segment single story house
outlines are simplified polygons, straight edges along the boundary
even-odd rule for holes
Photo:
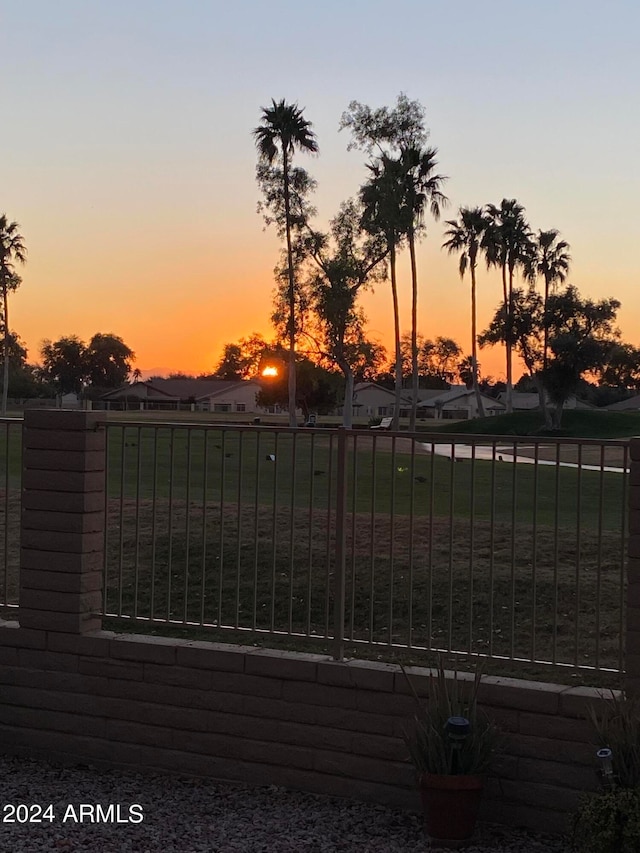
[[[117,408],[162,409],[166,410],[190,408],[195,411],[204,411],[218,413],[255,413],[265,411],[256,404],[256,398],[261,386],[257,380],[239,380],[235,381],[211,379],[169,379],[155,378],[150,380],[131,383],[102,395],[101,400],[107,408]]]
[[[364,382],[354,385],[353,406],[353,414],[362,417],[384,417],[393,415],[395,406],[395,391],[373,382]],[[401,400],[401,405],[411,406],[411,401],[404,391]],[[400,415],[404,412],[401,406]]]
[[[479,413],[475,391],[468,389],[464,386],[458,386],[445,391],[438,392],[437,394],[419,402],[418,409],[418,416],[438,419],[470,419],[480,417]],[[503,403],[482,393],[481,396],[485,411],[485,416],[504,413],[505,407]]]
[[[513,411],[530,411],[539,408],[539,398],[537,393],[529,393],[514,391],[512,395]],[[564,409],[591,410],[597,407],[589,403],[578,399],[572,394],[564,403]],[[501,392],[498,396],[498,400],[506,405],[506,392]]]

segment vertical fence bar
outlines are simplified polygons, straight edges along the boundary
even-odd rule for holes
[[[120,484],[119,519],[118,518],[119,528],[118,573],[118,604],[117,615],[121,617],[123,613],[124,561],[124,535],[125,531],[124,520],[124,498],[126,487],[125,475],[126,467],[125,463],[126,459],[126,426],[121,429],[121,459]]]
[[[455,443],[452,442],[450,452],[450,466],[449,487],[450,491],[449,500],[449,542],[448,573],[448,622],[447,633],[448,637],[446,647],[449,652],[453,649],[453,608],[454,578],[453,561],[455,536],[454,525],[455,501],[455,466],[456,462],[455,449]]]
[[[346,430],[342,426],[338,430],[337,463],[336,523],[335,528],[335,575],[334,620],[333,657],[336,660],[343,660],[344,656],[345,587],[346,541],[347,463]]]
[[[602,592],[602,556],[603,534],[604,499],[605,463],[605,449],[603,444],[600,449],[600,459],[598,509],[598,515],[597,534],[598,538],[597,551],[596,582],[596,614],[595,637],[596,642],[595,661],[596,669],[599,669],[601,664],[600,657],[601,610]]]
[[[389,524],[390,532],[389,555],[389,590],[388,613],[388,643],[391,647],[393,636],[394,604],[395,556],[395,515],[397,468],[396,459],[396,437],[394,434],[391,439],[391,480],[390,503],[390,517]]]
[[[254,542],[253,588],[253,602],[252,627],[255,631],[257,624],[258,591],[259,541],[259,513],[260,469],[261,447],[261,433],[259,429],[255,434],[256,442],[256,447],[255,454],[256,458],[255,469],[254,498],[254,530],[253,534]]]
[[[625,594],[627,563],[627,552],[629,543],[627,532],[631,532],[629,528],[630,498],[629,478],[630,458],[630,443],[623,447],[623,466],[621,496],[622,515],[621,520],[619,589],[619,604],[618,621],[619,625],[618,648],[618,669],[622,674],[624,670],[625,642],[625,631],[626,619],[625,608],[626,598]]]
[[[219,628],[223,623],[223,606],[224,584],[225,556],[224,550],[225,540],[225,501],[226,493],[225,488],[226,482],[226,430],[221,430],[221,442],[219,446],[220,452],[220,496],[219,519],[219,564],[218,587],[218,610],[217,623]]]
[[[579,662],[580,620],[581,594],[581,522],[582,490],[582,444],[578,444],[576,511],[576,550],[575,573],[575,619],[574,642],[574,664],[577,668]]]
[[[376,505],[377,445],[377,436],[375,433],[372,438],[372,456],[370,526],[369,577],[370,602],[369,619],[369,643],[373,643],[375,624],[375,550],[376,528]]]
[[[243,438],[244,433],[241,430],[238,435],[238,465],[237,488],[237,504],[236,508],[237,518],[236,536],[237,534],[236,553],[235,582],[235,614],[234,627],[240,627],[240,598],[241,576],[242,542],[242,508]]]
[[[188,622],[188,606],[190,563],[190,522],[191,480],[192,458],[192,430],[187,430],[187,437],[186,484],[185,507],[185,554],[184,577],[184,586],[183,593],[184,597],[183,610],[183,621]]]
[[[306,632],[307,636],[311,635],[312,589],[313,543],[314,537],[314,503],[315,491],[314,486],[316,473],[315,462],[315,449],[316,433],[312,432],[310,438],[309,467],[309,498],[308,523],[307,577],[306,602]]]
[[[552,654],[552,662],[554,665],[557,661],[558,614],[559,596],[559,524],[559,506],[561,445],[559,441],[556,445],[554,506],[554,549],[553,572],[553,587],[554,591],[553,600]]]
[[[536,656],[537,602],[537,524],[538,502],[539,468],[539,445],[536,441],[534,449],[533,497],[532,522],[532,590],[531,613],[531,660],[535,662]]]
[[[280,433],[276,432],[274,441],[272,511],[272,549],[271,572],[270,619],[270,630],[275,631],[275,610],[276,588],[277,562],[277,534],[278,526],[277,522],[278,510],[278,476],[280,455],[279,448],[279,437]]]
[[[471,447],[470,497],[470,504],[469,517],[470,521],[469,536],[468,591],[468,607],[469,611],[468,632],[468,642],[467,649],[470,654],[473,650],[473,614],[474,606],[473,602],[474,584],[474,562],[475,540],[475,474],[476,452],[476,445],[474,442]]]
[[[172,580],[173,537],[174,484],[175,450],[175,429],[170,427],[169,434],[169,481],[168,498],[169,502],[168,513],[168,543],[167,566],[167,607],[166,620],[171,621]]]
[[[293,611],[294,589],[295,555],[295,512],[296,490],[296,469],[298,445],[298,432],[296,429],[292,434],[291,480],[290,507],[289,555],[289,574],[288,613],[288,631],[290,635],[293,631]]]
[[[141,427],[137,426],[137,458],[135,512],[135,536],[134,559],[134,603],[133,612],[134,618],[138,618],[138,606],[140,571],[139,546],[140,540],[140,502],[142,475],[142,446]]]
[[[4,465],[4,535],[3,539],[4,561],[3,584],[1,603],[8,604],[9,574],[9,530],[10,526],[9,513],[9,488],[10,480],[9,475],[10,453],[10,424],[5,422],[4,425],[5,442]]]
[[[152,497],[151,544],[151,581],[150,604],[150,618],[155,619],[156,568],[156,549],[157,515],[158,471],[158,441],[160,433],[159,428],[152,427],[153,445]]]
[[[355,628],[356,583],[357,510],[358,474],[358,448],[357,450],[358,438],[354,432],[352,438],[351,493],[351,535],[350,539],[351,547],[350,574],[350,609],[349,628],[348,635],[350,640],[354,640]]]
[[[510,578],[511,582],[510,619],[510,658],[513,659],[515,655],[515,618],[516,596],[516,537],[517,515],[517,472],[518,464],[517,459],[518,443],[514,440],[513,445],[512,468],[512,505],[511,528],[511,573]]]
[[[105,514],[104,523],[103,546],[104,559],[103,570],[102,613],[107,615],[108,611],[109,577],[108,569],[109,565],[109,519],[110,515],[109,508],[110,500],[109,496],[110,476],[110,465],[112,433],[112,429],[107,428],[105,438],[105,491],[104,500]]]
[[[427,634],[427,639],[428,648],[432,649],[433,637],[433,561],[434,527],[435,489],[436,454],[435,449],[435,444],[432,440],[430,448],[430,464],[428,516],[429,520],[427,566],[428,578],[427,587],[428,593]]]
[[[331,560],[332,550],[335,554],[335,549],[332,549],[331,544],[332,495],[334,463],[334,436],[332,433],[329,438],[328,459],[328,465],[327,476],[328,480],[326,520],[326,542],[325,546],[326,556],[325,585],[325,619],[324,634],[325,638],[330,638],[330,613],[331,567],[332,563]]]
[[[490,657],[493,655],[494,641],[494,609],[495,599],[494,592],[495,570],[495,527],[496,505],[496,442],[494,438],[492,445],[491,473],[490,488],[490,517],[489,550],[489,623],[488,629],[489,633],[489,638],[488,653]]]
[[[202,564],[200,599],[200,625],[204,624],[205,618],[206,582],[207,554],[207,503],[208,481],[208,456],[209,434],[209,430],[203,430],[203,469],[202,492],[202,545],[201,554]]]
[[[410,491],[409,518],[409,542],[408,565],[408,588],[407,617],[407,648],[412,649],[413,625],[413,613],[414,559],[414,539],[415,499],[415,452],[416,440],[415,435],[411,437],[410,474],[410,479],[409,483]]]

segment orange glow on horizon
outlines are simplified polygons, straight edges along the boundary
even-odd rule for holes
[[[262,371],[262,376],[269,377],[274,377],[278,376],[278,371],[277,367],[273,366],[266,366]]]

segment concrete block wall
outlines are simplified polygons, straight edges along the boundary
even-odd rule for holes
[[[17,623],[0,623],[0,732],[4,751],[49,757],[67,762],[82,761],[239,781],[260,785],[272,784],[382,803],[411,811],[420,808],[412,770],[401,735],[415,707],[402,672],[396,666],[360,661],[337,662],[323,656],[97,631],[82,635],[18,627]],[[504,751],[496,757],[483,805],[485,819],[562,833],[582,791],[596,788],[594,752],[585,715],[588,702],[600,700],[596,690],[489,677],[482,688],[483,707],[505,732]],[[428,670],[410,670],[416,688],[425,698],[428,691]]]
[[[419,809],[413,769],[408,761],[401,733],[413,713],[414,701],[399,667],[364,661],[337,662],[325,657],[219,644],[103,632],[99,615],[102,585],[104,505],[104,432],[97,414],[82,412],[36,411],[25,413],[20,622],[0,622],[0,742],[3,750],[70,761],[83,761],[262,784],[272,784],[384,803],[406,809]],[[586,716],[589,703],[605,701],[596,690],[492,677],[484,680],[481,697],[484,709],[505,731],[505,744],[487,781],[484,818],[545,831],[563,832],[582,791],[596,788],[594,749]],[[640,441],[634,439],[630,525],[631,529],[628,622],[632,643],[628,660],[629,686],[640,685],[640,650],[633,645],[640,621],[640,537]],[[410,675],[420,696],[428,697],[428,670],[413,669]]]

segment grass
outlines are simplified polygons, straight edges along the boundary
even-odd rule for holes
[[[597,438],[604,439],[624,438],[640,435],[640,412],[627,412],[567,410],[562,414],[562,431],[553,434],[563,437]],[[450,424],[440,421],[442,433],[518,436],[525,436],[543,434],[544,420],[540,412],[536,411],[519,412],[480,419],[457,421]]]
[[[602,526],[609,530],[619,530],[624,511],[624,479],[620,474],[564,468],[460,460],[454,464],[444,457],[423,452],[403,452],[389,436],[355,435],[355,450],[347,457],[347,508],[355,513],[471,518],[526,523],[535,518],[538,525],[598,527],[602,511]],[[277,505],[318,510],[335,508],[337,483],[337,437],[303,432],[296,436],[257,431],[185,430],[162,427],[155,429],[129,427],[110,431],[109,458],[109,493],[111,497],[215,501],[234,506]]]
[[[571,665],[617,666],[621,601],[620,540],[612,534],[584,533],[579,542],[564,531],[557,539],[550,530],[538,531],[535,543],[531,529],[475,522],[471,549],[468,523],[437,521],[410,531],[409,518],[394,518],[395,549],[390,554],[390,519],[367,515],[355,517],[347,532],[345,628],[347,639],[366,643],[358,653],[390,660],[402,655],[425,661],[422,653],[392,649],[399,644],[459,650],[477,654],[555,660]],[[327,650],[326,637],[332,634],[335,593],[334,538],[327,514],[317,511],[310,526],[305,510],[271,512],[264,508],[226,509],[217,504],[198,507],[164,501],[142,504],[137,515],[132,506],[111,502],[108,559],[108,611],[167,623],[181,621],[265,632],[271,645],[274,632],[313,635],[316,643],[280,638],[285,644]],[[529,676],[540,668],[507,662],[500,664],[500,671]],[[518,541],[518,555],[513,562],[513,533]],[[564,677],[575,684],[575,673],[568,669]]]
[[[396,648],[401,644],[507,657],[487,670],[534,676],[541,667],[510,662],[515,657],[562,661],[575,669],[553,669],[548,677],[608,684],[599,674],[581,675],[575,666],[617,666],[624,580],[622,576],[626,511],[625,480],[620,474],[540,466],[448,459],[411,448],[410,439],[354,431],[346,471],[346,628],[350,653],[405,662],[429,662],[428,653]],[[138,427],[119,420],[109,430],[108,472],[107,611],[159,622],[161,631],[327,651],[326,637],[332,633],[335,595],[335,518],[337,495],[337,441],[336,434],[301,430],[294,436],[269,430],[205,428],[196,418],[189,430],[168,426]],[[4,600],[17,599],[20,462],[20,431],[13,427],[0,438],[0,459],[5,459],[5,512],[0,514],[0,542],[6,538],[8,553],[4,577]],[[112,624],[155,631],[154,622]],[[312,635],[310,639],[277,635],[277,631]],[[184,620],[195,624],[186,628],[170,623]]]

